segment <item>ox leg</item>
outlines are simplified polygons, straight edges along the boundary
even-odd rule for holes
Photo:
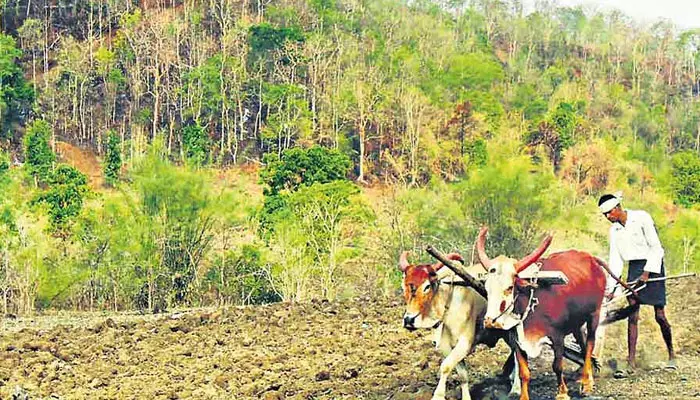
[[[457,364],[456,369],[458,374],[463,382],[461,386],[462,396],[462,400],[471,400],[469,389],[468,378],[468,371],[466,363],[463,359],[461,362]]]
[[[510,377],[511,385],[511,389],[508,396],[513,397],[520,396],[522,391],[521,383],[519,373],[519,365],[514,351],[512,351],[510,357],[508,358],[507,363],[512,363],[513,366],[511,372]]]
[[[596,335],[600,317],[600,309],[588,318],[587,323],[587,333],[585,354],[582,378],[581,379],[581,393],[586,395],[592,393],[594,386],[594,377],[592,357],[595,346]]]
[[[552,346],[554,353],[554,359],[552,364],[552,368],[557,378],[558,390],[556,397],[556,400],[569,400],[568,389],[564,379],[563,370],[564,341],[564,338],[560,336],[561,337],[552,337]]]
[[[518,364],[516,363],[515,358],[515,354],[512,350],[508,358],[504,364],[503,364],[501,372],[499,376],[500,377],[504,379],[508,379],[512,378],[513,374],[514,366]]]
[[[444,359],[440,366],[439,381],[434,393],[432,400],[444,400],[446,392],[446,384],[450,374],[455,368],[469,353],[472,347],[472,342],[463,336],[458,339],[458,340],[455,346],[449,354]],[[468,387],[466,391],[468,395]]]
[[[521,349],[516,349],[516,359],[518,364],[517,369],[518,367],[520,377],[521,385],[521,389],[520,400],[529,400],[529,383],[531,375],[526,356]]]

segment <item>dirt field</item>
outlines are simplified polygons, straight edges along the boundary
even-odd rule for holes
[[[404,305],[398,296],[393,299],[380,300],[363,298],[333,303],[287,304],[220,310],[199,310],[146,318],[131,314],[39,317],[32,319],[5,319],[0,334],[0,399],[13,398],[14,393],[30,398],[101,399],[358,399],[429,399],[436,382],[440,356],[432,349],[429,332],[407,332],[400,325]],[[644,368],[628,379],[612,379],[610,369],[605,367],[598,376],[596,395],[606,399],[700,399],[700,279],[687,279],[669,285],[669,313],[679,354],[679,371],[666,371],[659,367],[665,358],[661,336],[650,309],[644,310],[640,336],[640,355]],[[508,354],[503,344],[494,349],[480,348],[470,357],[472,394],[475,399],[504,399],[509,386],[493,378]],[[532,399],[554,399],[554,378],[550,368],[551,356],[537,360],[533,369]],[[612,326],[606,346],[606,356],[623,359],[626,351],[624,322]],[[577,393],[573,364],[566,364],[572,394]],[[450,381],[448,398],[460,398],[456,380]],[[56,325],[70,320],[71,326]]]

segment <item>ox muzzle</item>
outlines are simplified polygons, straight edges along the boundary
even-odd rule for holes
[[[413,316],[409,316],[408,314],[405,314],[403,320],[403,324],[404,328],[410,331],[413,331],[417,329],[415,326],[415,322],[417,315]]]
[[[431,326],[424,326],[425,319],[421,319],[421,321],[418,321],[420,314],[417,314],[412,316],[406,313],[404,314],[403,323],[404,328],[410,331],[416,330],[420,328],[423,329],[427,328],[432,329],[438,328],[441,325],[442,321],[438,320]],[[415,326],[417,321],[419,322],[419,326]]]

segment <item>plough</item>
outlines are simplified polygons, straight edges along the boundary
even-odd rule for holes
[[[638,286],[639,282],[638,280],[630,282],[626,288],[618,295],[609,300],[605,300],[604,304],[604,308],[608,309],[605,317],[601,324],[606,325],[628,318],[637,308],[636,304],[616,309],[609,309],[609,306],[614,303],[619,301],[619,299],[637,295],[638,292],[647,287],[646,283],[693,277],[697,275],[694,273],[684,273],[682,274],[648,279],[645,283]]]

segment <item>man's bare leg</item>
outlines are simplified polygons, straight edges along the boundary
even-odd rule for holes
[[[675,361],[675,353],[673,348],[672,335],[672,331],[671,326],[667,319],[665,315],[665,310],[664,306],[655,306],[655,318],[661,330],[663,338],[665,342],[667,349],[669,358],[669,362],[668,366],[672,368],[676,368]]]

